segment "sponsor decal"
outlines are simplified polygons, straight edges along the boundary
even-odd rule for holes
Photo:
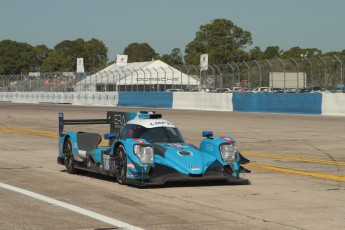
[[[228,138],[224,136],[220,136],[220,138],[225,140],[229,143],[232,143],[233,141],[233,140]]]
[[[115,128],[121,128],[123,124],[127,123],[126,122],[125,115],[115,114],[114,117],[114,122]]]
[[[135,165],[131,163],[128,163],[127,166],[127,168],[135,168]]]
[[[108,155],[103,155],[103,168],[105,171],[109,171],[110,169],[110,156]]]
[[[189,166],[189,168],[193,171],[200,170],[200,166]]]
[[[167,149],[168,148],[172,148],[183,149],[187,146],[185,146],[181,144],[166,144]]]
[[[171,123],[166,121],[157,121],[153,122],[150,122],[150,125],[152,126],[163,125],[161,126],[167,125],[171,125]]]
[[[213,150],[213,145],[209,144],[206,145],[206,150],[210,152],[214,151]]]
[[[139,145],[143,145],[146,143],[140,140],[138,139],[140,138],[134,138],[134,139]]]

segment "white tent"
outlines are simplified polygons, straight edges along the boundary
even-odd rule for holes
[[[96,73],[85,77],[76,84],[83,91],[113,91],[117,90],[136,91],[161,91],[173,88],[174,89],[189,89],[194,88],[199,85],[199,81],[193,77],[187,75],[179,70],[178,70],[159,60],[154,61],[129,63],[124,66],[119,66],[115,63]]]

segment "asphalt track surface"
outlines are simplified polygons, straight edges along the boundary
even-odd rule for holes
[[[124,229],[128,228],[161,229],[334,229],[345,229],[345,117],[247,113],[174,110],[158,110],[164,117],[177,125],[188,142],[199,145],[202,130],[212,130],[217,135],[232,135],[237,141],[242,154],[251,160],[251,164],[246,168],[253,170],[251,174],[241,175],[252,182],[248,185],[237,185],[211,182],[185,183],[172,183],[162,186],[142,189],[134,187],[118,185],[115,179],[90,173],[71,175],[66,173],[64,167],[56,163],[58,140],[58,112],[65,112],[65,119],[84,118],[105,118],[107,110],[135,111],[144,110],[107,107],[89,107],[66,105],[52,105],[0,103],[0,229]],[[67,127],[71,130],[94,131],[102,134],[108,132],[109,127],[105,125]]]

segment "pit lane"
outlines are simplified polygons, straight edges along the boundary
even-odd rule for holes
[[[64,112],[67,119],[80,118],[105,118],[106,112],[112,107],[88,107],[65,105],[45,105],[0,103],[0,182],[21,188],[107,216],[146,229],[228,229],[232,228],[267,229],[341,229],[345,226],[344,189],[344,179],[345,117],[242,113],[172,110],[156,110],[179,127],[187,142],[199,145],[202,130],[213,130],[216,135],[230,134],[237,139],[239,147],[243,154],[251,160],[254,167],[250,167],[252,174],[242,175],[251,180],[251,185],[233,185],[214,183],[174,183],[164,186],[145,189],[119,185],[111,178],[88,173],[76,175],[68,175],[62,166],[56,164],[57,148],[57,112]],[[113,226],[94,219],[0,188],[0,229],[117,229]],[[109,127],[101,125],[97,126],[80,127],[85,131],[93,130],[102,133],[107,132]],[[341,180],[311,176],[315,174],[328,175]],[[144,109],[132,109],[116,108],[122,111],[136,111]],[[269,170],[270,168],[285,169],[285,171]],[[306,176],[295,172],[309,172]],[[259,168],[254,165],[263,166]]]

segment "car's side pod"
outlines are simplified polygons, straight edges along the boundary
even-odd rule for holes
[[[207,137],[208,139],[212,139],[213,137],[213,132],[211,131],[203,131],[202,133],[202,137]]]

